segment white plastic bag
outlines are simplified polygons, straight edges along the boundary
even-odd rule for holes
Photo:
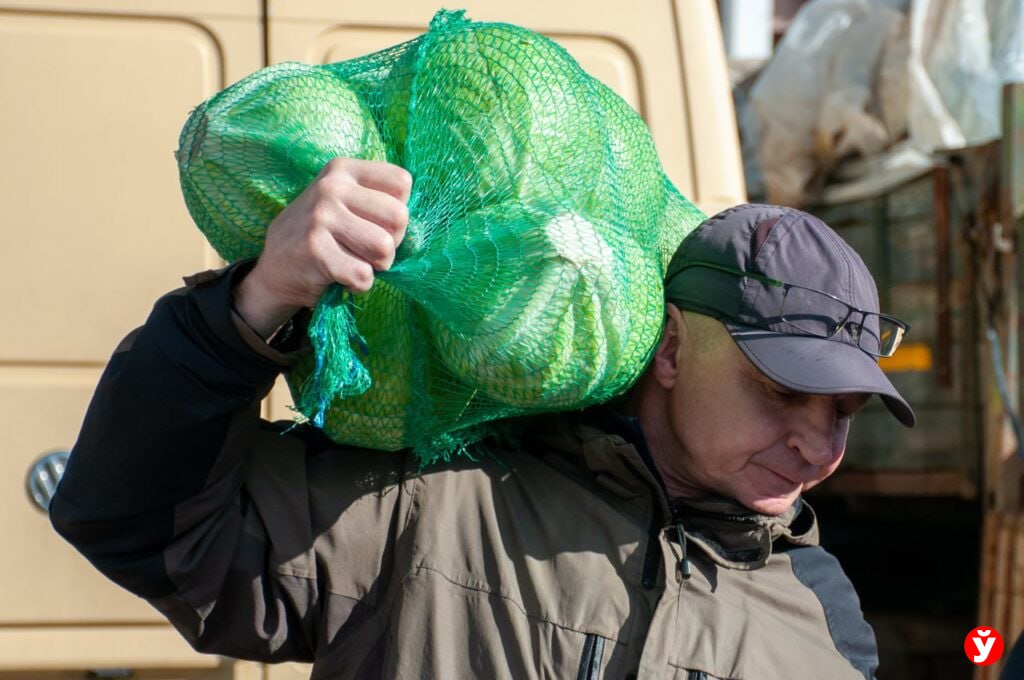
[[[989,0],[987,4],[987,12],[991,29],[992,51],[992,61],[1002,83],[1017,82],[1024,82],[1024,3],[1020,0]]]
[[[756,116],[760,143],[759,159],[769,202],[800,206],[805,202],[809,185],[820,178],[839,158],[850,153],[872,154],[891,144],[902,131],[898,116],[882,116],[875,91],[878,76],[881,66],[886,49],[902,31],[903,15],[878,0],[812,0],[797,13],[775,55],[751,90],[751,104]],[[896,129],[889,129],[889,121],[896,121]]]
[[[768,200],[798,206],[819,195],[826,175],[843,159],[852,156],[878,160],[860,165],[873,175],[863,179],[874,191],[884,190],[888,180],[877,172],[891,172],[891,185],[929,166],[928,155],[937,148],[954,148],[983,143],[1000,135],[1000,97],[1003,82],[1024,82],[1024,0],[812,0],[799,11],[774,56],[751,89],[751,106],[759,139],[758,158]]]
[[[981,143],[997,137],[1000,132],[1000,98],[1001,80],[992,63],[992,46],[984,0],[912,0],[910,14],[910,38],[908,127],[912,145],[928,152],[938,148],[956,148]]]

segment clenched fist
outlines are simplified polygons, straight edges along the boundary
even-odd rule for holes
[[[268,227],[264,249],[253,269],[235,290],[235,306],[247,323],[266,338],[302,307],[313,307],[328,286],[337,282],[354,292],[365,292],[372,286],[375,272],[388,269],[394,261],[396,249],[404,237],[409,218],[407,205],[412,187],[412,176],[403,168],[387,163],[338,157],[328,162],[307,189],[281,212]]]

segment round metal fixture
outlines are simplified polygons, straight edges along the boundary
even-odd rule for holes
[[[31,467],[28,473],[26,484],[29,495],[35,503],[42,511],[46,512],[60,480],[64,472],[70,453],[66,451],[56,451],[40,457]]]

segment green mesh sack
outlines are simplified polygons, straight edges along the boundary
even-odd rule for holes
[[[192,217],[211,244],[225,260],[234,261],[258,255],[262,249],[267,226],[278,213],[310,184],[326,163],[336,155],[372,160],[385,160],[385,147],[368,107],[352,87],[323,68],[296,63],[284,63],[256,73],[209,99],[194,110],[182,130],[177,156],[183,196]]]
[[[448,456],[488,431],[487,424],[506,417],[585,407],[621,394],[639,377],[657,343],[663,318],[662,273],[677,245],[705,217],[667,180],[644,122],[624,100],[588,74],[554,41],[515,25],[471,22],[460,12],[440,11],[423,36],[380,52],[329,65],[280,64],[258,71],[203,103],[187,119],[177,155],[184,196],[194,220],[219,253],[228,261],[259,254],[268,222],[310,183],[328,160],[338,155],[397,163],[413,174],[409,229],[390,271],[380,272],[370,292],[355,296],[337,286],[329,288],[315,309],[309,332],[315,351],[286,376],[298,409],[339,443],[391,450],[414,446],[424,464]]]

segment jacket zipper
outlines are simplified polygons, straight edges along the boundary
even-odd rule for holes
[[[656,584],[661,562],[661,547],[660,543],[661,525],[656,515],[652,517],[649,529],[648,541],[645,552],[642,570],[642,585],[644,589],[649,590],[653,588]]]
[[[585,641],[583,652],[577,676],[577,680],[599,680],[604,649],[605,640],[603,637],[593,634],[588,634]]]
[[[692,574],[690,562],[688,558],[688,546],[687,539],[683,525],[681,521],[677,519],[675,522],[675,527],[681,550],[681,554],[677,563],[678,574],[681,580],[689,580]]]

